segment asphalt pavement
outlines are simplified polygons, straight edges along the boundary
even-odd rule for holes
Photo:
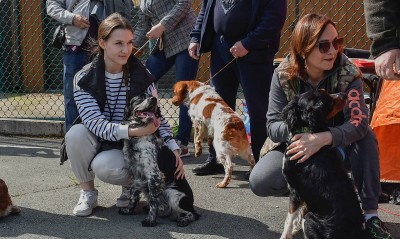
[[[9,216],[0,220],[0,238],[144,238],[149,239],[168,238],[186,239],[195,238],[231,238],[235,239],[250,238],[254,239],[279,238],[282,231],[288,203],[288,197],[273,197],[261,198],[253,194],[249,188],[248,183],[244,178],[245,173],[249,168],[244,160],[236,159],[232,180],[227,189],[217,189],[214,185],[222,179],[224,175],[204,176],[196,176],[192,174],[191,169],[203,162],[207,155],[203,154],[200,158],[190,157],[184,159],[186,175],[194,193],[196,210],[201,214],[201,218],[187,227],[177,227],[176,223],[166,218],[159,219],[157,227],[149,228],[142,227],[140,222],[146,217],[146,213],[140,210],[136,215],[123,216],[118,214],[115,205],[116,200],[122,187],[106,184],[96,179],[96,186],[99,191],[99,206],[94,211],[93,215],[85,218],[73,216],[72,210],[78,200],[80,189],[68,163],[60,166],[58,149],[61,139],[8,136],[0,136],[0,176],[7,184],[14,203],[22,208],[21,214],[17,216]],[[380,216],[392,233],[394,237],[400,239],[400,206],[389,204],[380,204]],[[193,156],[193,144],[190,148]]]

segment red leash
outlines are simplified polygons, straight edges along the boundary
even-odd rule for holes
[[[393,212],[387,209],[386,209],[379,207],[378,209],[383,211],[389,214],[400,217],[400,214],[398,213]]]

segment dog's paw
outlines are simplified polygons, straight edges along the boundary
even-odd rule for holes
[[[119,208],[118,213],[121,215],[133,215],[134,213],[134,209],[132,208],[126,207],[122,207],[124,208]]]
[[[181,213],[176,220],[177,222],[177,226],[181,227],[185,227],[187,226],[192,222],[198,219],[198,214],[197,217],[194,213],[188,212],[186,213]]]
[[[216,187],[219,188],[224,188],[228,185],[224,184],[226,183],[220,182],[216,184]]]
[[[182,219],[178,219],[177,222],[177,226],[180,227],[185,227],[189,225],[190,223],[190,221]]]
[[[202,148],[196,148],[195,151],[195,157],[199,157],[202,153]]]
[[[153,227],[157,225],[155,224],[157,224],[155,220],[151,220],[147,218],[145,219],[141,222],[143,227]]]
[[[16,206],[12,206],[11,213],[12,214],[19,214],[21,212],[21,208],[20,208]]]
[[[216,184],[217,189],[218,188],[223,188],[227,187],[228,183],[227,183],[223,181]]]

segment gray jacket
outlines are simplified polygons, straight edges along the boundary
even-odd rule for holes
[[[59,22],[66,25],[65,29],[66,35],[65,45],[75,45],[80,46],[85,38],[88,32],[88,28],[83,29],[73,26],[72,23],[75,14],[78,14],[89,19],[90,12],[94,9],[95,4],[90,4],[92,0],[47,0],[46,5],[47,14]],[[104,18],[114,12],[120,12],[129,18],[131,17],[132,1],[130,0],[97,0],[102,8],[104,8],[102,12],[96,12],[96,15],[99,21],[104,20]],[[78,1],[78,3],[72,11],[73,5]]]
[[[370,128],[368,121],[368,109],[365,103],[363,93],[363,83],[361,77],[356,77],[347,87],[344,91],[348,97],[345,107],[343,111],[344,122],[332,122],[332,127],[328,127],[332,134],[333,140],[332,147],[345,146],[364,138]],[[280,74],[277,72],[282,68],[278,67],[275,71],[272,79],[269,97],[269,103],[267,117],[267,133],[273,142],[284,142],[288,140],[289,134],[288,128],[281,118],[281,113],[284,107],[289,103],[287,97],[281,84]],[[348,59],[345,55],[342,55],[339,66],[328,72],[325,77],[320,83],[317,88],[326,90],[331,94],[341,92],[337,89],[331,89],[331,79],[337,71],[340,71],[345,63]],[[311,85],[301,78],[298,94],[313,90]]]
[[[196,16],[192,6],[192,0],[140,0],[140,10],[138,13],[139,19],[136,26],[134,36],[134,46],[139,48],[147,41],[146,34],[151,28],[153,26],[161,22],[161,23],[166,29],[162,37],[165,54],[167,58],[168,58],[188,48],[190,41],[190,35],[189,35],[193,28],[196,20]]]
[[[392,49],[400,49],[400,0],[364,0],[365,13],[367,33],[368,37],[373,40],[371,47],[371,52],[374,57],[375,58],[384,53]]]

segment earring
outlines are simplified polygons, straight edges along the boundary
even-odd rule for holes
[[[308,67],[307,68],[307,63],[305,58],[303,58],[304,62],[304,68],[307,69]]]

